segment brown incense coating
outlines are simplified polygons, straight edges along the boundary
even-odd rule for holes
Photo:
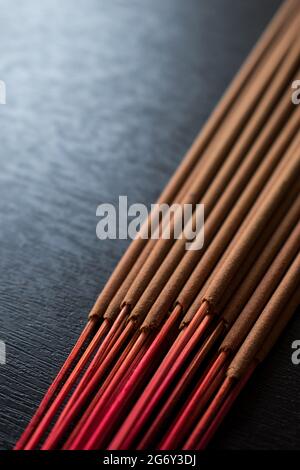
[[[229,88],[189,150],[186,156],[158,200],[158,203],[170,203],[176,199],[176,195],[180,190],[185,181],[189,184],[189,176],[199,157],[207,145],[218,128],[223,119],[245,85],[256,70],[257,65],[258,65],[279,34],[287,27],[287,23],[291,16],[299,5],[299,0],[288,0],[281,8],[278,12],[241,69],[233,81]],[[102,315],[111,301],[137,259],[147,244],[147,240],[141,237],[133,241],[123,257],[120,261],[103,289],[90,313],[90,317]],[[148,223],[147,222],[141,232],[147,232]]]
[[[269,353],[290,320],[296,311],[297,308],[300,303],[300,288],[298,288],[294,294],[286,307],[282,313],[277,320],[266,340],[265,340],[263,345],[259,351],[256,355],[256,360],[261,363],[266,357]]]
[[[218,127],[222,124],[224,118],[235,101],[239,98],[239,94],[242,89],[254,76],[260,61],[264,59],[268,52],[286,28],[288,29],[292,16],[299,13],[300,0],[285,0],[277,12],[236,75],[201,131],[196,138],[190,149],[171,180],[162,194],[159,201],[162,202],[176,198],[168,197],[168,193],[177,194],[176,200],[182,201],[193,179],[193,174],[191,174],[191,167],[195,167],[196,172],[200,170],[199,166],[198,155],[202,153]]]
[[[247,174],[254,171],[254,168],[262,157],[265,150],[271,143],[275,135],[286,120],[288,114],[293,108],[290,102],[290,92],[288,96],[283,98],[281,103],[258,140],[249,158],[250,162],[246,166],[243,179],[237,185],[236,192],[229,202],[230,205],[243,187]],[[186,238],[177,241],[165,260],[164,265],[167,264],[166,268],[161,267],[151,281],[153,288],[149,285],[137,304],[145,315],[161,290],[169,277],[186,251],[185,247]],[[241,154],[236,152],[234,148],[202,201],[205,206],[206,218],[208,209],[212,204],[227,182],[230,175],[234,169]],[[112,317],[118,312],[127,291],[132,284],[145,260],[144,253],[152,249],[151,240],[139,258],[108,308],[105,316]],[[271,94],[278,84],[276,77],[270,93],[266,97],[265,102],[272,103]],[[141,313],[138,312],[132,312],[131,319],[137,318]],[[254,121],[258,125],[258,121],[252,120],[249,128],[252,129]],[[144,299],[148,297],[149,301]],[[145,302],[141,305],[140,302]]]
[[[238,278],[242,278],[247,272],[253,261],[261,252],[265,244],[269,239],[277,224],[280,220],[279,210],[276,214],[276,220],[274,217],[263,234],[263,235],[251,250],[241,267],[238,274],[233,281],[226,292],[223,300],[226,304],[226,298],[230,298],[234,293],[238,283]],[[204,294],[216,273],[221,269],[230,251],[236,242],[237,237],[241,235],[239,230],[235,235],[226,249],[225,253],[221,257],[212,271],[194,300],[190,306],[180,325],[180,329],[186,327],[194,317],[202,303]],[[281,204],[281,217],[288,206],[285,204],[283,208]]]
[[[229,320],[226,316],[232,315],[231,323],[234,321],[253,292],[278,251],[286,240],[289,234],[299,219],[300,215],[300,182],[297,182],[282,203],[272,218],[259,239],[251,249],[246,258],[240,267],[238,273],[235,277],[225,293],[222,299],[217,313],[222,312],[222,320],[229,326]],[[239,230],[230,243],[225,253],[218,262],[214,269],[199,292],[196,298],[190,306],[181,323],[180,328],[184,327],[190,322],[202,303],[204,294],[216,273],[221,269],[229,253],[235,244],[240,232]]]
[[[245,340],[231,363],[227,371],[227,376],[232,378],[239,379],[244,375],[266,340],[277,320],[284,310],[289,302],[291,297],[299,287],[300,269],[300,252],[297,256],[279,285],[271,298],[267,304]]]
[[[234,78],[232,82],[208,121],[203,130],[196,139],[190,151],[193,155],[193,147],[204,150],[205,146],[203,143],[199,144],[198,139],[202,140],[202,135],[207,128],[210,128],[211,137],[215,131],[215,126],[211,123],[215,119],[220,124],[227,113],[227,110],[231,108],[232,104],[238,99],[240,90],[252,79],[260,60],[262,60],[273,43],[279,36],[285,28],[289,26],[289,22],[295,12],[298,13],[298,9],[300,5],[300,0],[286,0],[282,5],[261,37],[255,47],[251,52],[242,67]],[[178,194],[178,201],[183,200],[188,188],[191,184],[193,178],[193,174],[189,175],[187,170],[185,174],[187,179]],[[199,163],[197,163],[195,170],[200,171],[198,167]]]
[[[194,167],[199,157],[224,118],[243,87],[256,69],[257,65],[262,59],[268,49],[272,45],[274,40],[286,24],[294,10],[298,5],[298,1],[291,0],[284,3],[255,47],[233,81],[209,119],[195,140],[182,162],[157,201],[160,202],[171,203]],[[139,238],[132,242],[103,289],[91,311],[90,316],[97,315],[101,315],[106,309],[111,300],[140,254],[147,243],[147,239]]]
[[[238,145],[234,147],[216,178],[205,195],[202,201],[205,207],[206,226],[205,231],[205,245],[209,244],[221,224],[223,219],[228,213],[249,180],[253,176],[265,153],[277,133],[285,123],[289,113],[294,110],[290,100],[290,92],[282,98],[277,108],[253,147],[234,176],[233,175],[237,165],[244,154],[247,144],[243,147],[240,143],[246,143],[250,134],[255,135],[255,131],[261,128],[263,114],[269,110],[276,91],[281,84],[286,84],[286,77],[287,71],[283,65],[280,73],[274,78],[273,85],[265,96],[257,112],[250,121],[244,133],[245,138],[238,141]],[[162,264],[148,285],[132,312],[130,318],[134,320],[147,313],[185,254],[189,259],[182,273],[186,277],[181,280],[182,285],[187,279],[192,270],[203,254],[203,250],[187,254],[185,246],[187,240],[183,233],[183,238],[175,243]],[[222,191],[224,191],[210,217],[210,208]],[[293,64],[300,52],[297,47],[297,54],[293,53]],[[287,62],[291,68],[290,57],[287,55]],[[232,176],[232,180],[225,190],[224,188]]]
[[[300,0],[286,0],[279,9],[274,17],[234,78],[203,128],[196,138],[190,149],[171,180],[160,197],[159,201],[163,202],[175,198],[175,194],[177,194],[176,200],[181,201],[184,197],[193,178],[191,174],[191,168],[199,164],[198,159],[198,155],[202,153],[226,115],[228,111],[239,97],[240,92],[253,76],[259,63],[263,58],[285,28],[289,27],[289,22],[295,13],[298,13],[298,9],[300,5]],[[174,196],[170,198],[169,193],[172,193]]]
[[[299,195],[271,238],[268,244],[253,265],[247,274],[247,276],[231,298],[226,307],[222,313],[222,317],[227,325],[229,326],[234,322],[256,287],[280,248],[297,222],[300,218],[300,197],[299,193],[300,187],[300,183],[295,187]]]
[[[299,127],[300,123],[300,110],[297,110],[284,129],[259,168],[237,202],[233,210],[226,219],[222,228],[206,252],[202,254],[202,259],[185,285],[178,297],[177,301],[184,309],[188,308],[206,279],[213,269],[240,223],[267,181]],[[250,169],[252,164],[260,157],[260,151],[265,149],[264,143],[269,142],[268,135],[268,130],[273,126],[276,121],[281,123],[281,116],[284,120],[284,102],[278,110],[274,112],[268,125],[257,140],[250,153],[249,157],[240,168],[236,176],[237,179],[241,173],[247,174]],[[191,263],[188,259],[193,254],[186,254],[187,259],[184,264],[180,267],[174,275],[174,284],[179,285],[185,273]],[[222,220],[224,208],[220,202],[216,207],[214,214],[217,220]],[[210,221],[206,221],[205,226],[205,239],[210,229]],[[286,101],[285,106],[289,104],[290,96],[285,96]],[[230,187],[235,184],[235,179],[233,179],[227,189],[229,191]],[[245,184],[247,180],[241,180],[241,185]],[[280,115],[279,122],[277,120]]]
[[[222,317],[229,327],[228,319],[224,317],[225,311],[231,311],[229,304],[231,304],[236,295],[240,299],[239,309],[239,313],[256,287],[272,261],[295,226],[300,217],[300,181],[298,181],[287,195],[283,202],[272,218],[255,244],[249,252],[244,262],[240,267],[239,271],[228,288],[223,297],[219,306],[219,313],[222,312]],[[235,320],[237,315],[232,318],[230,314],[231,322]],[[247,282],[250,277],[250,283]]]
[[[197,268],[194,272],[192,277],[195,281],[195,274],[199,276],[195,285],[194,291],[188,290],[184,287],[183,291],[192,298],[194,298],[200,283],[205,279],[217,262],[219,258],[230,241],[232,237],[232,233],[239,228],[240,232],[244,227],[239,227],[241,220],[246,214],[249,207],[249,195],[251,195],[251,202],[255,199],[262,187],[257,188],[259,173],[258,171],[254,179],[254,185],[250,186],[251,191],[246,191],[242,196],[241,201],[238,201],[237,206],[232,212],[224,224],[222,228],[213,242],[209,247],[198,266],[201,270]],[[174,298],[180,277],[181,272],[177,269],[164,289],[161,296],[157,300],[151,309],[143,326],[150,329],[154,325],[160,322],[163,315],[170,306]],[[276,178],[282,170],[282,164],[281,164],[262,194],[259,197],[254,206],[244,222],[245,223],[251,216],[253,209],[258,210],[258,207],[262,205],[262,200],[276,182]],[[183,266],[182,272],[185,276],[185,271],[189,269],[189,264],[183,264],[188,257],[188,254],[184,259],[179,268]],[[183,302],[179,302],[181,306],[184,306]],[[189,282],[186,284],[189,286]]]
[[[262,181],[265,182],[276,165],[299,127],[300,121],[300,110],[297,110],[297,114],[294,115],[273,146],[252,180],[244,192],[231,213],[226,220],[223,226],[208,249],[203,258],[186,284],[178,298],[178,302],[186,308],[193,299],[193,294],[199,291],[199,287],[203,284],[205,277],[213,268],[237,229],[238,227],[238,232],[235,236],[236,240],[240,235],[256,210],[256,206],[262,204],[258,200],[254,203],[257,205],[252,208],[252,212],[248,215],[242,226],[238,226],[245,214],[245,210],[249,209],[263,187]],[[264,190],[263,196],[258,196],[262,199],[269,190]],[[223,255],[227,256],[230,250],[230,246]],[[269,187],[273,186],[273,182],[269,182]],[[277,175],[282,171],[277,169]],[[273,180],[277,177],[273,176]]]
[[[183,201],[186,204],[194,204],[198,202],[217,172],[234,141],[243,127],[264,91],[268,88],[269,82],[272,77],[274,72],[289,50],[290,42],[294,37],[295,31],[295,26],[300,24],[298,16],[297,19],[286,33],[276,49],[276,55],[273,50],[269,55],[266,65],[259,67],[255,81],[247,86],[245,91],[242,91],[239,102],[239,106],[232,108],[227,115],[226,124],[217,133],[214,140],[205,150],[203,158],[207,158],[207,163],[197,177]],[[148,240],[153,247],[150,255],[147,259],[142,268],[125,297],[123,304],[134,306],[147,286],[149,282],[174,242],[172,236],[167,240],[163,239],[157,240]],[[177,212],[171,223],[171,230],[168,226],[168,230],[172,234],[175,226],[181,220],[180,213]]]
[[[300,223],[298,223],[283,246],[266,273],[248,302],[227,334],[220,347],[220,350],[228,350],[235,352],[239,347],[255,322],[274,291],[300,249]]]
[[[231,239],[233,234],[237,229],[268,178],[285,149],[282,140],[280,140],[280,145],[276,142],[270,153],[254,176],[250,183],[225,221],[221,229],[207,250],[192,276],[192,281],[190,279],[187,284],[188,288],[184,287],[182,292],[186,295],[185,299],[181,294],[177,301],[184,308],[190,304],[185,305],[184,301],[189,299],[193,300],[201,287],[201,282],[203,283],[208,276]],[[193,260],[190,251],[184,258],[180,265],[175,271],[149,312],[143,325],[146,328],[151,328],[159,324],[163,316],[170,307],[177,296],[177,289],[182,287],[186,273],[190,268],[190,264]],[[281,172],[282,163],[269,182],[259,199],[255,204],[260,204],[259,200],[266,194],[273,185],[277,177],[276,175]],[[206,237],[209,226],[209,219],[205,226],[205,231]],[[190,289],[191,281],[194,282],[193,289]],[[287,155],[282,162],[285,162],[288,157]]]
[[[258,241],[252,248],[246,258],[232,284],[224,296],[224,301],[220,307],[221,312],[223,309],[223,305],[227,305],[225,309],[222,313],[222,318],[229,325],[235,320],[249,298],[280,248],[288,236],[290,232],[300,218],[300,196],[299,194],[300,184],[298,184],[283,202]],[[185,327],[192,319],[200,307],[204,293],[216,272],[220,269],[225,261],[223,256],[217,265],[191,305],[181,323],[180,328]],[[298,197],[294,201],[296,194]],[[230,314],[231,320],[228,319]]]
[[[300,45],[297,41],[290,49],[277,72],[273,75],[271,84],[258,105],[238,140],[208,189],[206,195],[205,206],[211,198],[215,202],[217,197],[222,195],[223,189],[228,183],[247,152],[251,149],[250,153],[255,162],[252,164],[252,168],[271,145],[274,139],[274,133],[282,129],[282,125],[286,123],[287,117],[291,110],[289,83],[294,79],[298,79],[300,72],[299,68],[300,52]],[[279,96],[282,100],[278,103]],[[284,96],[280,96],[284,92]],[[256,141],[253,140],[257,137]]]
[[[126,294],[135,280],[139,273],[142,267],[146,261],[153,248],[152,240],[149,240],[147,244],[133,266],[127,275],[127,276],[119,288],[109,304],[105,313],[103,317],[110,320],[114,320],[119,312],[124,299]]]
[[[237,272],[240,265],[266,225],[282,199],[293,183],[300,174],[300,132],[295,141],[295,148],[291,147],[291,156],[290,160],[286,165],[278,179],[274,188],[271,188],[264,201],[257,210],[255,216],[239,239],[236,245],[227,258],[220,272],[218,272],[212,281],[203,298],[210,304],[213,309],[217,309],[221,299],[227,287]]]
[[[281,66],[280,62],[282,61],[277,62],[276,59],[278,59],[278,54],[282,55],[282,60],[285,56],[285,53],[282,53],[284,49],[287,53],[290,48],[289,38],[292,38],[296,32],[296,35],[298,30],[299,24],[299,16],[295,15],[294,19],[295,23],[286,25],[287,29],[284,33],[288,33],[286,38],[282,32],[283,38],[275,42],[274,49],[278,47],[280,48],[276,54],[273,49],[272,53],[272,57],[268,57],[267,53],[268,60],[266,66],[266,67],[270,66],[271,67],[276,67],[275,63]],[[186,200],[186,194],[191,186],[191,182],[194,180],[194,176],[195,175],[191,174],[184,185],[182,187],[178,195],[177,200],[182,201]],[[299,0],[295,3],[291,2],[290,7],[293,7],[295,13],[299,13],[297,6],[300,6]],[[210,158],[210,151],[206,150],[205,154],[208,161]],[[212,149],[214,149],[214,145],[216,145],[216,139],[218,144],[218,139],[215,138],[212,144]],[[249,61],[247,60],[248,65],[252,64],[252,60],[249,56]],[[254,74],[254,80],[257,80],[259,73]],[[247,86],[249,89],[250,80],[245,88],[246,88],[243,92],[247,92]],[[202,164],[202,161],[207,161],[202,157],[201,161],[197,163],[197,165]],[[287,5],[282,7],[282,10],[287,10],[289,9]],[[229,108],[232,108],[233,99],[228,107]],[[198,172],[199,168],[196,166],[194,172]],[[287,47],[283,44],[285,41],[288,46]],[[237,101],[238,96],[235,96],[235,101]],[[232,109],[229,111],[233,114],[233,110]],[[193,198],[193,190],[191,190],[192,196]],[[290,18],[292,15],[291,10],[290,12]],[[261,63],[258,67],[262,67]],[[242,69],[239,74],[240,76]],[[233,87],[231,85],[230,89]],[[254,99],[254,96],[251,97]],[[224,141],[223,144],[224,147]]]

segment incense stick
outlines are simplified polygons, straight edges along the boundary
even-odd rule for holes
[[[239,106],[233,106],[227,116],[226,122],[226,126],[221,127],[215,137],[216,141],[214,141],[208,145],[204,153],[203,158],[207,158],[207,163],[202,170],[196,177],[184,200],[183,198],[182,204],[195,204],[200,200],[208,186],[218,171],[222,162],[249,118],[256,105],[269,84],[270,80],[277,68],[280,62],[285,59],[286,54],[295,54],[292,61],[294,66],[299,56],[298,43],[293,47],[293,51],[289,52],[290,47],[293,43],[296,32],[300,26],[299,17],[295,17],[294,21],[279,43],[277,48],[274,49],[266,59],[266,64],[260,65],[257,71],[256,79],[253,83],[249,83],[245,90],[242,91],[238,101]],[[174,242],[172,235],[169,239],[151,240],[149,242],[153,247],[151,253],[145,261],[142,267],[120,305],[128,305],[132,308],[137,302]],[[181,213],[177,211],[174,216],[170,227],[166,229],[173,234],[174,228],[178,223],[178,219]],[[270,99],[269,98],[264,102],[266,110],[270,109]],[[249,138],[247,134],[242,134],[244,139],[247,145]],[[270,95],[274,94],[273,88],[268,91]],[[242,153],[244,149],[243,146],[237,150]],[[254,130],[251,128],[252,133],[257,130],[254,124]]]
[[[75,361],[83,346],[91,334],[93,330],[96,322],[92,320],[88,322],[70,354],[67,361],[63,365],[55,379],[50,386],[39,406],[36,412],[29,423],[21,437],[16,444],[14,450],[22,450],[32,435],[36,427],[45,413],[57,391],[64,380],[74,361]]]
[[[183,239],[175,241],[172,235],[181,222],[178,208],[165,229],[171,236],[167,241],[162,233],[163,222],[157,228],[158,240],[148,239],[150,223],[156,213],[152,212],[111,276],[91,311],[87,325],[23,435],[16,445],[16,449],[34,449],[48,435],[41,449],[53,449],[61,444],[66,449],[94,449],[107,446],[111,449],[144,448],[153,444],[177,404],[190,394],[168,432],[159,445],[163,450],[183,445],[184,449],[204,447],[217,429],[219,422],[229,409],[265,351],[261,342],[272,342],[284,322],[273,331],[280,311],[293,304],[300,263],[299,254],[300,225],[295,227],[300,209],[297,178],[300,173],[300,109],[291,105],[290,82],[298,77],[300,60],[298,34],[300,23],[299,0],[290,0],[283,5],[212,115],[159,199],[158,203],[204,204],[206,209],[205,246],[203,251],[186,252],[187,231],[183,231]],[[216,355],[194,388],[193,379],[199,376],[204,360],[209,360],[216,351]],[[183,229],[192,231],[196,210]],[[228,362],[238,350],[228,369]],[[76,426],[68,436],[72,423]],[[199,419],[192,434],[187,436]]]
[[[284,310],[275,323],[262,346],[240,379],[236,382],[235,378],[229,377],[229,380],[232,385],[231,390],[229,389],[226,396],[221,400],[219,400],[217,396],[206,412],[206,422],[199,423],[193,434],[185,445],[185,449],[191,448],[200,450],[206,447],[207,444],[232,406],[240,392],[250,378],[258,364],[264,360],[269,353],[281,333],[294,313],[300,301],[300,290],[298,288],[290,299]],[[207,427],[207,422],[211,423]]]
[[[271,224],[268,228],[267,236],[264,236],[263,243],[255,246],[255,250],[248,255],[249,261],[257,259],[247,277],[246,282],[250,278],[253,284],[257,285],[261,277],[266,269],[283,242],[288,236],[294,225],[299,220],[300,210],[300,196],[293,202],[295,195],[299,193],[299,189],[296,185],[293,197],[289,198],[283,203]],[[207,354],[209,353],[216,342],[224,333],[230,324],[224,321],[225,311],[216,326],[195,357],[184,373],[174,390],[169,396],[166,402],[154,423],[147,432],[139,448],[147,448],[147,443],[151,443],[161,427],[171,413],[179,399],[183,395]],[[240,301],[239,305],[234,298],[233,305],[236,304],[236,311],[235,315],[237,315],[243,307],[245,294],[243,288],[244,284],[243,282],[237,292],[236,296]],[[226,311],[230,313],[232,303],[230,300]],[[242,290],[243,296],[238,294]],[[238,304],[241,308],[237,309]],[[186,328],[188,324],[183,325]],[[286,212],[290,205],[290,209]],[[248,271],[246,267],[245,272]]]
[[[282,34],[292,17],[293,13],[298,12],[297,8],[299,4],[298,0],[288,0],[280,9],[238,73],[220,102],[214,111],[192,146],[182,163],[157,202],[160,203],[169,203],[182,200],[191,184],[192,178],[188,178],[190,172],[198,158],[203,152],[210,142],[228,112],[234,104],[236,99],[240,97],[240,93],[252,78],[257,69],[257,67],[277,40],[279,35]],[[125,294],[151,251],[148,247],[146,255],[142,256],[138,268],[130,275],[130,270],[134,265],[142,251],[147,244],[147,241],[140,237],[132,243],[99,296],[93,309],[90,315],[99,315],[106,310],[110,303],[111,315],[116,315],[116,311],[122,303]],[[174,197],[178,190],[183,184],[183,187],[179,193],[178,198]],[[148,229],[148,221],[141,232]],[[123,281],[126,284],[122,287]],[[112,303],[116,296],[116,300]]]
[[[187,282],[189,274],[195,265],[207,254],[202,250],[186,253],[184,245],[186,240],[184,239],[177,241],[164,262],[154,276],[129,318],[136,318],[148,311],[161,292],[163,303],[156,304],[153,309],[162,312],[173,303],[176,293],[180,292],[180,287],[184,286],[183,290],[177,298],[177,302],[185,308],[191,303],[191,298],[200,286],[199,277],[203,282],[211,270],[205,263],[199,264],[200,274],[195,273],[194,278]],[[245,160],[218,201],[211,214],[206,214],[205,237],[206,250],[226,214],[234,204],[239,194],[253,175],[263,156],[263,152],[269,139],[268,132],[263,132],[262,138]],[[288,140],[293,134],[300,121],[298,112],[297,119],[292,119],[284,140],[270,158],[266,157],[269,162],[264,164],[264,173],[259,172],[256,176],[261,178],[261,188],[282,153],[282,148],[287,145]],[[271,124],[266,131],[275,130],[286,117],[287,110],[291,110],[289,97],[285,95],[280,107],[275,112]],[[233,215],[236,227],[243,214],[242,212],[239,216]],[[252,202],[258,187],[256,182],[256,188],[252,191]],[[163,288],[168,280],[167,293]],[[205,209],[208,201],[204,199]],[[251,202],[249,197],[248,207]],[[179,264],[183,257],[182,264]],[[169,278],[174,273],[173,278]]]

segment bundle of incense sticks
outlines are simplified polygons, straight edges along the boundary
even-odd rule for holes
[[[275,16],[188,152],[182,163],[158,200],[159,204],[191,204],[194,210],[179,238],[174,235],[180,221],[181,210],[173,211],[166,227],[164,215],[154,237],[149,237],[151,223],[158,209],[157,205],[121,260],[102,291],[90,313],[87,325],[17,444],[15,449],[168,449],[204,449],[259,363],[264,360],[294,312],[300,300],[299,278],[300,267],[300,107],[292,103],[291,83],[300,77],[300,0],[287,0]],[[186,250],[187,235],[195,224],[199,202],[205,206],[204,247],[200,250]]]

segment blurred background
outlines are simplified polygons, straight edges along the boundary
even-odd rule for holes
[[[225,89],[279,5],[279,0],[93,0],[0,0],[0,79],[6,82],[7,104],[0,107],[0,340],[6,342],[8,364],[0,366],[0,449],[10,449],[20,435],[84,325],[89,309],[127,245],[127,241],[99,241],[96,237],[96,207],[103,202],[117,203],[119,195],[128,195],[129,203],[137,202],[149,205],[154,202]],[[221,449],[291,449],[299,447],[296,437],[300,406],[297,380],[300,372],[291,362],[291,342],[300,338],[300,318],[293,321],[268,360],[255,376],[218,433],[211,447]]]

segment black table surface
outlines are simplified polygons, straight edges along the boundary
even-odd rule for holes
[[[7,349],[7,364],[0,366],[0,449],[10,449],[20,435],[86,321],[87,314],[101,288],[127,246],[127,241],[99,241],[96,237],[96,207],[103,202],[117,203],[119,195],[128,195],[129,201],[149,204],[155,200],[249,51],[279,5],[280,0],[76,0],[0,0],[0,79],[6,82],[8,104],[0,106],[0,210],[1,224],[0,340],[5,341]],[[291,363],[291,342],[300,338],[300,320],[295,317],[266,362],[257,372],[210,446],[219,449],[296,449],[299,445],[299,368]]]

